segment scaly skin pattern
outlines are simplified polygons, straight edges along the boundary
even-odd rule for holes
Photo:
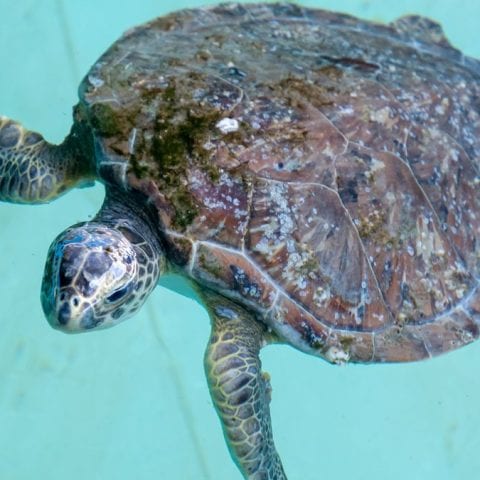
[[[478,186],[480,182],[480,64],[451,47],[437,24],[418,17],[405,17],[389,25],[381,25],[338,14],[283,4],[243,5],[233,4],[175,13],[129,31],[94,65],[81,86],[81,101],[92,126],[102,158],[99,171],[107,179],[142,191],[157,208],[170,258],[186,275],[255,311],[279,336],[298,348],[333,362],[395,362],[417,360],[458,348],[478,338],[480,303],[480,198]]]
[[[77,143],[78,132],[72,131],[64,145],[58,146],[52,145],[45,141],[41,135],[26,129],[18,123],[0,115],[0,201],[4,201],[16,203],[46,203],[58,197],[70,189],[78,186],[82,183],[92,182],[94,174],[91,161],[88,157],[80,154],[80,150],[87,147],[89,140],[83,138]],[[83,147],[77,144],[84,143]]]
[[[259,351],[266,341],[266,327],[256,320],[251,313],[220,296],[204,290],[201,294],[210,313],[212,324],[212,332],[205,355],[205,368],[212,398],[223,427],[232,456],[246,479],[251,480],[287,480],[273,441],[269,407],[271,393],[268,375],[261,372],[261,363],[259,357]]]

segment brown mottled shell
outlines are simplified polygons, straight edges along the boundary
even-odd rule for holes
[[[130,31],[114,44],[92,69],[81,86],[81,111],[86,112],[95,134],[100,174],[107,184],[115,183],[144,192],[157,207],[171,262],[202,285],[217,290],[254,310],[280,337],[299,348],[332,361],[388,362],[416,360],[444,352],[474,341],[479,335],[480,292],[478,287],[480,235],[480,63],[463,55],[449,44],[438,25],[421,17],[407,17],[385,26],[342,15],[285,4],[231,5],[175,13]]]

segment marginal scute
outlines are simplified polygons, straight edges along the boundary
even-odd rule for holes
[[[324,323],[315,321],[315,317],[305,310],[297,306],[293,300],[284,294],[279,294],[272,309],[268,313],[266,318],[269,323],[279,333],[281,337],[309,353],[323,354],[326,352],[327,342],[330,334],[330,330]]]
[[[127,32],[91,69],[80,89],[81,101],[76,114],[94,130],[98,174],[107,184],[142,193],[157,211],[161,240],[174,267],[251,310],[281,339],[335,363],[346,361],[371,362],[416,360],[450,350],[477,339],[480,307],[477,291],[480,274],[480,164],[480,64],[451,47],[437,23],[417,16],[404,17],[386,26],[344,15],[287,4],[234,4],[174,13]]]
[[[192,270],[193,278],[210,288],[223,292],[236,299],[242,299],[247,303],[256,305],[264,310],[272,307],[276,296],[275,288],[258,270],[256,265],[240,253],[222,248],[209,244],[199,244],[196,249]]]
[[[427,347],[423,336],[417,327],[408,325],[400,328],[393,328],[380,332],[374,334],[374,351],[373,362],[404,362],[429,358],[430,354]]]
[[[373,361],[374,353],[374,339],[375,333],[371,332],[352,332],[337,330],[333,330],[329,335],[326,346],[326,351],[335,351],[337,358],[345,358],[345,361],[349,361],[353,359],[358,362],[369,363]]]
[[[479,331],[478,316],[473,316],[461,309],[442,316],[434,322],[420,326],[420,331],[425,341],[426,347],[431,355],[437,355],[445,351],[457,349],[474,341],[479,338]]]
[[[406,38],[414,38],[426,43],[432,43],[452,48],[450,43],[445,34],[440,24],[426,17],[415,15],[408,15],[399,18],[390,24],[400,33],[404,34]]]

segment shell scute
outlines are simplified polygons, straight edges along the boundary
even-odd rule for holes
[[[196,222],[189,228],[189,235],[195,238],[216,242],[233,248],[242,249],[249,221],[251,200],[249,184],[240,177],[224,173],[218,178],[210,179],[204,170],[192,169],[188,174],[190,191],[198,207],[198,218],[205,220]]]
[[[480,209],[480,198],[478,194],[478,186],[480,182],[480,176],[478,167],[460,144],[449,135],[437,128],[417,128],[412,130],[407,145],[409,156],[409,162],[416,179],[430,202],[440,224],[442,234],[449,239],[463,261],[467,270],[474,276],[478,277],[480,273],[480,267],[477,249],[480,241],[480,219],[477,213]]]
[[[288,182],[298,182],[319,183],[326,186],[333,187],[335,182],[335,158],[345,151],[348,142],[344,135],[321,113],[316,109],[307,104],[301,105],[294,119],[291,113],[289,119],[291,127],[286,134],[278,135],[278,139],[272,138],[269,142],[261,140],[247,150],[241,153],[239,157],[239,162],[248,162],[248,169],[258,176],[263,178]],[[275,126],[270,126],[273,137]],[[301,101],[296,99],[297,104]]]
[[[323,106],[321,110],[329,120],[345,137],[349,142],[367,146],[376,151],[388,151],[405,158],[406,154],[405,143],[411,122],[399,103],[395,100],[392,94],[380,83],[362,78],[353,78],[354,84],[350,85],[345,92],[338,92],[331,103]]]
[[[473,279],[440,223],[436,213],[408,165],[395,155],[385,152],[373,152],[353,146],[347,154],[336,160],[340,193],[342,197],[342,185],[349,185],[350,189],[343,198],[361,238],[364,247],[389,308],[395,318],[405,318],[419,322],[434,317],[457,302],[474,284]]]
[[[246,243],[248,249],[256,263],[273,278],[280,287],[300,305],[328,325],[361,330],[372,330],[387,325],[392,319],[384,303],[375,278],[363,251],[363,247],[350,217],[336,192],[320,184],[274,182],[260,179],[255,186],[253,197],[255,208],[251,216]]]

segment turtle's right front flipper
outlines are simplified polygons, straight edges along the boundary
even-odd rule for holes
[[[245,478],[249,480],[287,480],[280,458],[276,450],[273,440],[269,406],[271,391],[268,375],[262,372],[259,354],[261,347],[272,340],[272,334],[267,332],[267,328],[245,309],[221,296],[206,290],[199,290],[211,315],[212,332],[205,356],[205,367],[212,399],[222,424],[223,430],[233,458]]]
[[[91,181],[94,177],[92,158],[86,158],[90,149],[84,145],[87,141],[79,135],[79,131],[73,130],[61,145],[53,145],[47,142],[40,134],[26,130],[20,124],[0,115],[0,201],[19,203],[46,203],[56,198],[70,189],[82,183]]]

